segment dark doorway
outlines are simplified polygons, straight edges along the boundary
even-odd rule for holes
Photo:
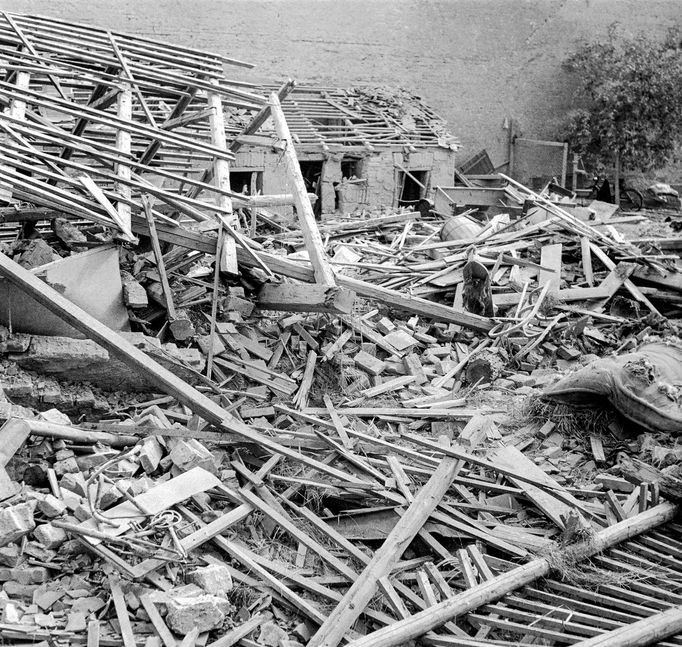
[[[236,171],[230,170],[230,186],[232,191],[243,193],[247,195],[255,195],[262,192],[263,188],[263,171]]]
[[[404,172],[400,172],[399,178],[401,190],[400,188],[399,206],[411,206],[419,202],[421,198],[425,197],[428,178],[428,171],[424,170],[410,170],[409,174]]]
[[[321,189],[321,177],[323,165],[323,160],[315,160],[311,161],[300,161],[299,164],[307,192],[315,194],[317,197],[313,210],[316,218],[320,219],[322,210]]]

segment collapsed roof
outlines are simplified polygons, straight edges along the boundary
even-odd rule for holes
[[[347,147],[362,147],[369,151],[384,147],[404,146],[410,148],[440,146],[455,151],[460,148],[458,140],[447,132],[446,122],[418,97],[404,89],[381,87],[364,87],[338,88],[307,86],[296,86],[284,105],[283,109],[292,133],[297,142],[305,147],[312,145],[328,150],[340,145]],[[277,88],[273,86],[263,86],[263,90],[269,93]]]
[[[140,214],[144,198],[201,221],[217,211],[230,214],[230,205],[220,204],[220,198],[238,197],[227,189],[210,184],[211,170],[206,170],[213,160],[229,161],[235,157],[225,141],[222,107],[227,106],[257,113],[266,100],[253,92],[250,84],[225,79],[223,65],[249,67],[247,63],[166,43],[40,17],[3,13],[0,22],[0,61],[4,74],[0,84],[0,102],[5,108],[0,123],[4,144],[0,159],[4,201],[16,198],[59,209],[75,217],[84,217],[126,231],[131,212]],[[161,206],[153,211],[156,218],[164,218]]]

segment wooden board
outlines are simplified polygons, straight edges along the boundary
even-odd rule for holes
[[[330,286],[316,284],[308,285],[286,283],[282,284],[276,284],[268,283],[263,286],[258,294],[257,307],[261,309],[294,312],[328,312],[348,314],[352,311],[355,295],[351,290]]]
[[[171,507],[195,495],[212,488],[220,486],[221,482],[217,477],[201,467],[194,468],[156,486],[145,492],[134,497],[136,503],[141,506],[151,514],[155,514]],[[129,528],[131,523],[143,520],[146,516],[131,502],[127,500],[109,509],[104,513],[106,517],[121,525],[109,526],[105,524],[98,524],[92,519],[82,522],[80,527],[99,531],[112,536],[118,536],[122,534]],[[87,541],[95,545],[99,544],[101,540],[89,537],[85,537]]]
[[[559,528],[563,529],[565,525],[562,517],[567,517],[571,511],[577,511],[582,505],[570,495],[563,487],[517,449],[512,446],[504,446],[495,450],[487,456],[490,461],[540,484],[547,486],[549,490],[538,487],[525,480],[508,477],[512,483],[523,490],[526,494]],[[551,490],[561,491],[563,499],[575,500],[576,507],[567,504],[550,494]]]
[[[550,270],[540,270],[538,282],[539,286],[543,287],[544,285],[549,284],[548,295],[555,296],[559,293],[562,265],[562,244],[552,244],[543,246],[541,250],[541,259],[540,264]]]

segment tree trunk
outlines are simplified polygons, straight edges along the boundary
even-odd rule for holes
[[[618,150],[614,154],[615,169],[614,174],[614,185],[615,183],[614,192],[614,201],[616,205],[620,205],[620,181],[621,173],[620,154]]]

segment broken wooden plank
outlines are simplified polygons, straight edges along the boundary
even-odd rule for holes
[[[136,641],[123,592],[119,581],[114,575],[109,575],[109,584],[121,635],[123,641],[124,647],[136,647]]]
[[[551,285],[549,286],[548,295],[554,296],[559,292],[561,279],[562,261],[562,244],[556,244],[546,245],[542,247],[540,264],[548,269],[541,269],[538,280],[538,285],[542,287],[547,284]]]
[[[549,492],[563,491],[564,500],[573,498],[558,482],[553,479],[515,447],[511,446],[503,446],[488,454],[488,459],[494,464],[502,466],[516,474],[524,477],[524,482],[512,476],[507,476],[516,486],[521,488],[526,494],[545,514],[552,521],[561,529],[565,529],[565,520],[571,512],[577,512],[581,506],[577,500],[575,508],[558,499]],[[534,486],[532,481],[550,488],[550,491]]]
[[[306,285],[287,283],[276,284],[268,283],[261,288],[257,296],[257,307],[264,310],[272,310],[290,312],[329,312],[347,314],[351,313],[356,294],[350,290],[341,289],[335,286],[327,286],[319,284]]]
[[[587,282],[591,288],[594,284],[594,280],[591,253],[589,243],[589,238],[582,236],[581,239],[581,253],[583,273]]]

